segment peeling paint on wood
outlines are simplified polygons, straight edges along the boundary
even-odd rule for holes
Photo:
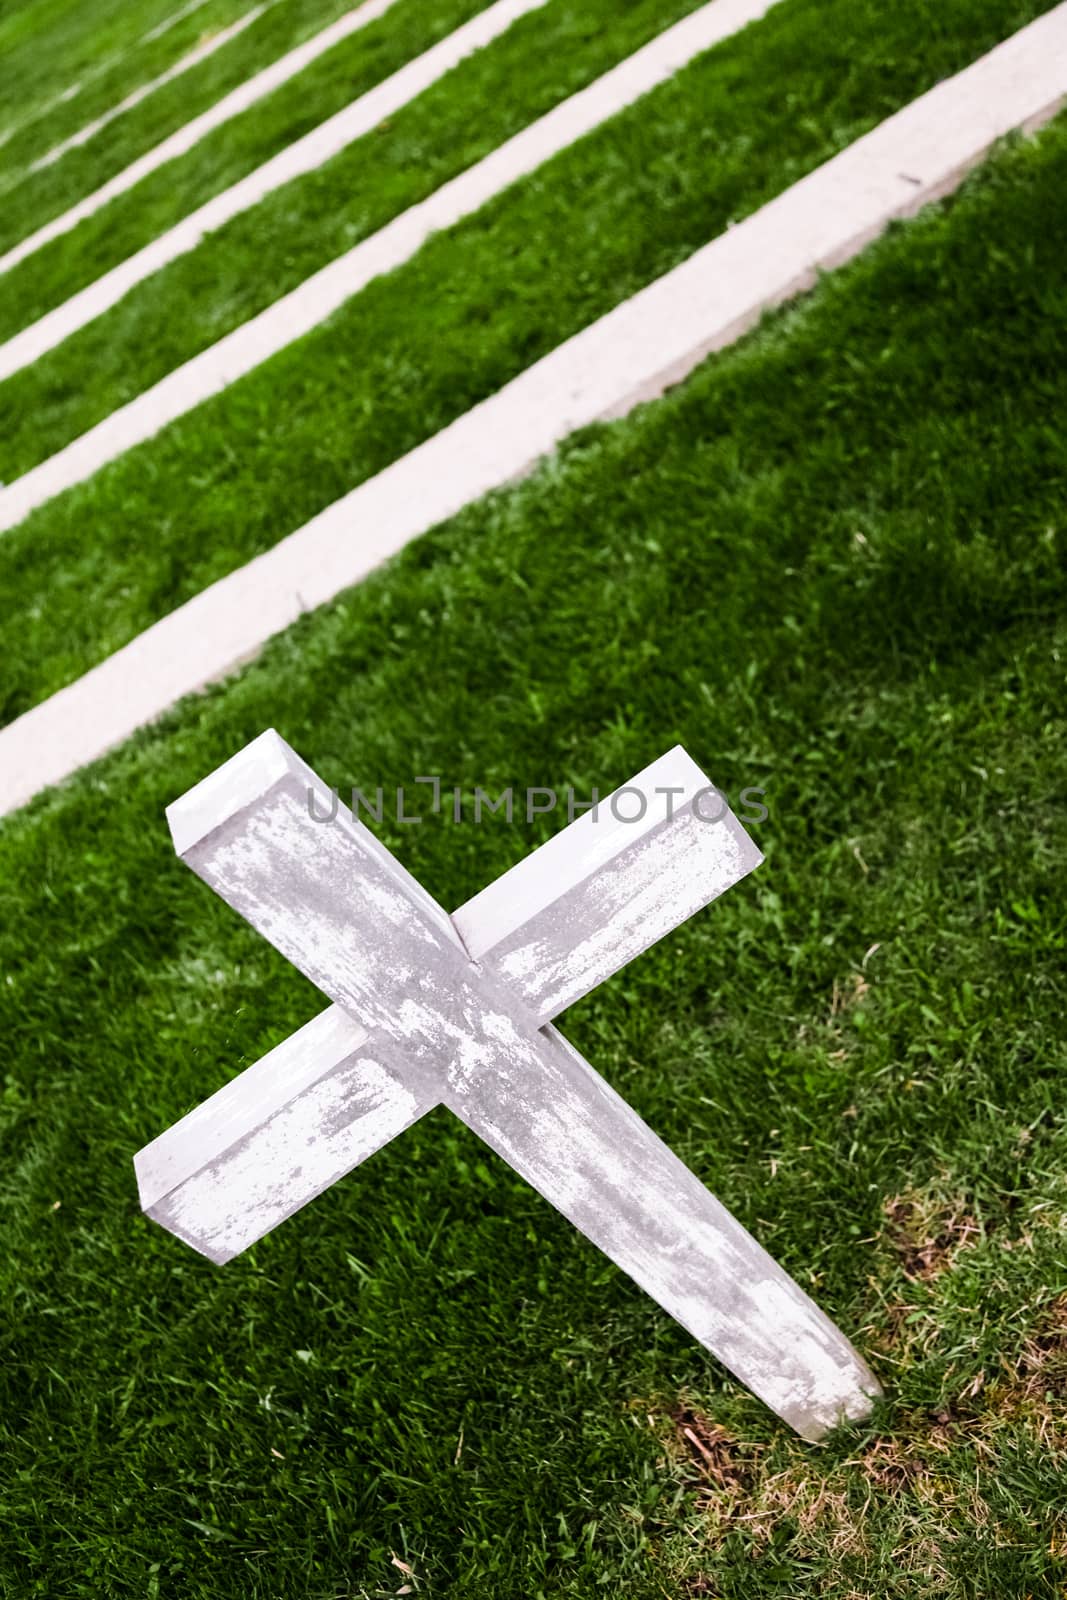
[[[167,811],[176,847],[188,864],[335,1003],[332,1008],[142,1151],[136,1161],[143,1206],[156,1220],[216,1261],[228,1260],[436,1104],[443,1102],[799,1433],[814,1440],[841,1419],[866,1416],[878,1383],[845,1337],[548,1021],[568,1005],[757,866],[762,858],[737,819],[700,803],[712,786],[683,750],[673,750],[633,780],[650,802],[638,823],[618,822],[608,796],[595,817],[587,813],[450,918],[391,854],[343,805],[329,825],[311,820],[308,791],[331,813],[327,789],[275,733],[267,732]],[[652,799],[656,787],[673,790],[671,801]]]

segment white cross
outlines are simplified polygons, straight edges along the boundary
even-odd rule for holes
[[[806,1438],[817,1438],[840,1419],[866,1416],[879,1385],[842,1333],[550,1023],[552,1018],[758,865],[762,857],[731,811],[711,822],[710,782],[678,747],[539,848],[450,917],[343,804],[332,822],[315,821],[333,809],[331,793],[274,731],[266,732],[167,810],[178,855],[333,1001],[332,1006],[137,1154],[135,1162],[143,1209],[216,1263],[232,1258],[439,1103],[451,1109],[774,1410]],[[617,820],[639,810],[632,789],[646,798],[641,821]]]

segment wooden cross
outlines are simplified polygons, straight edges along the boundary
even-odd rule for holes
[[[844,1335],[550,1023],[564,1009],[757,866],[763,857],[693,762],[676,747],[449,916],[369,830],[340,804],[332,821],[333,795],[275,732],[267,731],[167,810],[174,843],[180,857],[331,999],[333,1005],[137,1154],[135,1162],[142,1206],[149,1215],[215,1262],[227,1262],[438,1104],[445,1104],[801,1435],[815,1440],[839,1420],[866,1416],[879,1385]]]

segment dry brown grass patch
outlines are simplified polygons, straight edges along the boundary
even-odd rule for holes
[[[670,1411],[675,1459],[682,1459],[701,1481],[707,1492],[716,1492],[732,1495],[751,1486],[759,1446],[743,1444],[697,1409],[679,1404]]]
[[[844,984],[840,983],[835,979],[832,986],[830,1010],[831,1021],[862,1004],[870,991],[870,984],[860,971],[852,971]]]
[[[910,1191],[886,1200],[883,1205],[887,1236],[909,1282],[930,1282],[953,1265],[958,1253],[982,1237],[982,1227],[962,1200],[954,1202],[926,1193]]]
[[[1016,1354],[1003,1358],[1000,1371],[987,1383],[983,1396],[986,1414],[995,1421],[1021,1422],[1036,1438],[1043,1450],[1067,1454],[1067,1297],[1066,1293],[1049,1305],[1038,1321],[1036,1331],[1026,1337]]]
[[[798,1463],[760,1479],[747,1505],[736,1513],[734,1520],[757,1545],[767,1545],[784,1520],[793,1526],[799,1553],[819,1549],[839,1558],[863,1556],[868,1550],[863,1525],[871,1497],[869,1492],[860,1505],[848,1475],[843,1471],[821,1472],[808,1463]]]
[[[1017,1380],[1027,1397],[1050,1397],[1067,1403],[1067,1293],[1048,1308],[1036,1333],[1024,1343],[1017,1364]]]

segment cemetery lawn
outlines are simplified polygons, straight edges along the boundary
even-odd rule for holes
[[[0,720],[7,721],[69,682],[206,585],[246,562],[500,387],[545,354],[856,138],[943,75],[963,66],[1041,10],[1029,0],[951,0],[932,21],[926,0],[906,0],[893,10],[839,0],[790,0],[756,26],[707,53],[681,74],[453,228],[433,236],[409,263],[371,283],[315,331],[85,482],[45,505],[0,539],[0,589],[7,599],[6,654],[0,674]],[[0,478],[12,476],[122,401],[273,296],[285,270],[258,238],[252,217],[234,225],[239,252],[231,270],[212,243],[174,266],[163,293],[147,282],[104,320],[4,387]],[[396,122],[397,140],[363,180],[351,165],[315,205],[326,218],[350,181],[357,234],[388,218],[410,191],[415,150],[446,149],[441,120],[462,140],[481,106],[495,131],[506,132],[511,114],[490,52],[462,80],[450,105],[447,88]],[[315,244],[297,245],[298,230],[286,236],[296,281],[320,262]],[[550,99],[556,57],[548,50],[549,74],[531,65],[534,96]],[[556,14],[597,16],[594,0],[571,1]]]
[[[4,195],[0,218],[0,250],[6,250],[88,194],[254,74],[350,9],[348,0],[279,0],[231,41],[157,90],[109,124],[105,134],[71,150],[55,163],[22,178],[14,189]],[[252,4],[235,6],[217,25],[202,30],[212,34],[252,9]],[[78,116],[70,133],[93,118]],[[124,92],[128,92],[143,80],[139,71]],[[45,150],[59,140],[49,138]]]
[[[160,0],[102,10],[99,6],[71,8],[40,0],[13,13],[0,25],[0,103],[4,108],[0,131],[12,130],[0,146],[0,190],[34,160],[118,105],[129,93],[153,80],[194,49],[199,42],[227,28],[250,9],[244,0],[205,0],[154,38],[145,37],[187,6]],[[66,95],[73,85],[81,85],[74,95]],[[45,13],[53,12],[51,26]]]
[[[928,211],[629,421],[583,432],[530,479],[471,508],[276,641],[246,670],[0,826],[0,1034],[4,1187],[0,1388],[0,1584],[15,1596],[278,1600],[413,1593],[459,1600],[808,1596],[822,1600],[1054,1600],[1067,1580],[1067,1125],[1065,1121],[1065,473],[1061,434],[1067,396],[1067,121],[1002,151],[950,204]],[[444,1111],[432,1115],[232,1265],[217,1270],[138,1214],[132,1153],[317,1010],[322,1001],[172,855],[163,806],[270,724],[333,783],[373,788],[436,773],[447,786],[616,785],[679,740],[728,792],[765,787],[762,869],[568,1014],[563,1029],[869,1354],[889,1393],[871,1422],[814,1447],[797,1440]],[[548,834],[549,828],[428,818],[381,833],[431,891],[454,907]]]
[[[19,128],[34,115],[53,115],[47,108],[71,87],[110,62],[118,76],[118,94],[97,109],[101,110],[178,57],[198,39],[205,27],[224,26],[238,15],[240,0],[212,0],[161,36],[173,43],[145,70],[152,44],[142,37],[182,9],[174,0],[128,0],[73,8],[61,0],[32,0],[8,10],[0,21],[0,131]],[[26,152],[11,147],[19,134],[13,133],[0,149],[0,171],[21,166]],[[57,117],[82,101],[81,96],[53,108]],[[31,156],[55,141],[46,139],[45,145],[31,144]],[[76,119],[66,133],[81,125],[75,110],[69,111]],[[100,80],[93,78],[93,91]]]
[[[269,95],[201,139],[185,154],[172,160],[67,232],[46,244],[3,276],[3,308],[0,312],[0,337],[5,339],[155,239],[183,217],[293,143],[426,50],[486,6],[483,0],[396,0],[386,13],[338,44]],[[21,185],[5,204],[14,212],[21,197],[25,215],[10,224],[20,238],[95,189],[103,178],[82,179],[77,173],[63,174],[80,153],[76,151],[31,181],[65,184],[65,194],[41,216],[41,205],[29,185]],[[138,147],[116,164],[119,171],[141,152]],[[243,34],[219,54],[239,49],[247,35]],[[176,93],[184,82],[184,77],[160,92]],[[168,128],[144,146],[150,149],[172,130]],[[174,121],[178,128],[195,114],[191,111]],[[351,9],[335,0],[333,11]],[[209,106],[221,97],[221,92],[208,98]],[[238,84],[251,73],[237,73]]]

